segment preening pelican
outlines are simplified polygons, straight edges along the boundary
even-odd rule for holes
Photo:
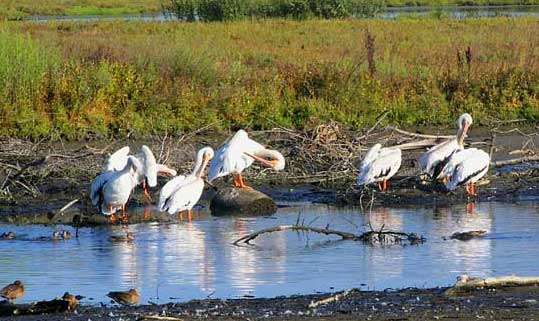
[[[242,188],[251,188],[244,184],[242,176],[243,170],[251,165],[255,160],[277,171],[285,168],[285,160],[283,155],[277,151],[268,149],[248,137],[247,133],[243,130],[240,130],[227,141],[215,152],[215,156],[211,162],[207,179],[211,182],[217,178],[231,174],[234,178],[234,186]]]
[[[105,173],[109,173],[101,188],[101,192],[99,198],[99,203],[101,211],[104,215],[110,215],[113,222],[115,219],[114,213],[121,208],[122,214],[122,218],[126,218],[125,206],[129,199],[133,190],[137,184],[136,172],[139,170],[142,165],[138,159],[132,156],[128,156],[127,164],[122,170],[113,172],[111,171]]]
[[[402,155],[400,148],[382,148],[381,144],[375,144],[366,154],[359,167],[359,174],[356,180],[357,185],[365,185],[378,182],[380,190],[387,190],[387,180],[396,174],[401,165]]]
[[[196,157],[196,162],[192,173],[187,176],[177,176],[164,185],[160,192],[158,204],[158,209],[162,212],[166,211],[170,214],[178,213],[181,219],[183,217],[183,212],[187,211],[188,219],[191,220],[191,211],[193,207],[199,200],[203,192],[204,184],[203,176],[205,168],[210,160],[214,157],[214,150],[208,146],[199,150]]]
[[[476,195],[474,183],[483,177],[488,171],[490,163],[490,158],[489,154],[479,149],[471,148],[456,152],[449,160],[442,173],[445,185],[448,190],[454,190],[459,186],[466,185],[466,192],[470,195]]]
[[[166,174],[172,176],[176,176],[176,171],[162,164],[158,164],[151,150],[145,145],[143,145],[139,153],[133,156],[139,161],[141,166],[137,170],[136,177],[137,181],[137,185],[142,185],[144,194],[147,200],[151,203],[151,197],[146,186],[155,187],[157,184],[157,174]],[[114,153],[107,159],[102,174],[96,178],[92,184],[91,195],[92,202],[95,206],[98,201],[96,193],[104,182],[111,174],[110,172],[120,171],[126,166],[130,150],[129,146],[125,146]]]
[[[457,136],[454,138],[446,141],[433,147],[421,156],[419,160],[420,168],[421,172],[429,175],[431,179],[440,179],[443,168],[453,153],[460,150],[464,149],[464,139],[466,138],[467,132],[473,121],[472,117],[468,113],[464,113],[459,118],[457,122]]]

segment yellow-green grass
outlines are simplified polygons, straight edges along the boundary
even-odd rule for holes
[[[0,18],[12,20],[34,15],[115,15],[139,13],[144,13],[159,12],[162,8],[161,4],[166,0],[75,0],[0,0]]]
[[[72,22],[32,23],[4,22],[0,29],[0,135],[31,137],[58,135],[75,138],[98,135],[124,135],[130,132],[145,134],[191,130],[214,122],[219,127],[269,128],[278,125],[300,128],[335,119],[353,128],[370,127],[384,110],[390,112],[385,121],[406,126],[452,124],[460,112],[472,112],[476,125],[490,120],[523,118],[533,121],[539,120],[539,32],[539,18],[530,18],[447,19],[355,20],[270,20],[217,23]],[[374,60],[376,72],[370,76],[365,42],[367,30],[374,38]],[[465,52],[469,46],[471,57],[468,64]]]

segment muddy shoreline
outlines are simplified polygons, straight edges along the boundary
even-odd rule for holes
[[[435,320],[443,319],[460,320],[494,319],[539,320],[539,304],[537,300],[539,293],[539,287],[517,287],[476,291],[472,293],[455,297],[444,294],[445,288],[423,289],[411,288],[399,290],[388,289],[383,291],[366,291],[351,289],[348,294],[336,301],[318,305],[314,307],[310,306],[337,294],[331,293],[272,298],[215,299],[192,300],[187,302],[158,305],[149,304],[132,307],[119,307],[111,304],[99,307],[79,306],[75,313],[66,313],[32,316],[5,317],[0,320],[37,320],[58,321],[62,320],[85,321],[90,319],[95,321],[108,320],[151,320],[143,316],[165,316],[182,320],[259,320],[263,319],[280,320]]]
[[[422,146],[403,151],[404,158],[401,170],[389,183],[389,191],[379,192],[374,186],[364,189],[354,185],[357,165],[368,147],[377,141],[389,146],[425,142],[424,138],[411,135],[402,135],[388,128],[363,133],[351,132],[341,129],[337,123],[315,128],[309,132],[299,132],[280,129],[250,133],[254,138],[271,147],[282,151],[287,160],[287,168],[281,172],[274,172],[254,166],[245,172],[246,182],[280,202],[297,201],[314,202],[340,206],[385,206],[440,206],[477,201],[513,201],[535,199],[539,198],[539,162],[525,162],[521,164],[492,168],[477,188],[478,196],[471,198],[461,190],[449,193],[439,184],[422,182],[417,176],[417,158],[426,148]],[[12,139],[0,140],[0,221],[18,223],[50,223],[49,219],[61,208],[74,199],[80,200],[66,214],[67,218],[59,223],[72,223],[75,216],[91,216],[96,212],[89,202],[88,193],[90,183],[100,170],[108,154],[127,144],[135,151],[143,144],[149,145],[159,161],[178,170],[180,174],[190,171],[193,156],[198,148],[207,145],[217,147],[227,135],[208,132],[189,134],[179,137],[156,137],[150,140],[118,140],[106,142],[71,143],[67,142],[33,142]],[[467,141],[468,145],[491,151],[495,161],[539,155],[539,135],[536,127],[521,129],[475,128]],[[128,207],[138,213],[145,206],[140,193],[136,192]],[[206,202],[217,188],[229,185],[230,181],[226,179],[206,187]],[[156,199],[160,187],[167,181],[167,177],[160,177],[158,187],[150,191]],[[453,129],[438,130],[437,135],[451,134]],[[153,219],[160,221],[166,220],[166,216],[152,215]],[[134,218],[135,223],[143,220]],[[434,144],[440,140],[429,141]]]

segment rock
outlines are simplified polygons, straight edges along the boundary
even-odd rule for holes
[[[219,189],[211,200],[210,205],[211,215],[218,216],[238,215],[241,216],[256,216],[271,215],[277,211],[277,206],[273,200],[267,195],[256,190],[227,187]]]

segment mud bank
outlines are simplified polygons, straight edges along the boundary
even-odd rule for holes
[[[478,291],[466,296],[451,297],[444,294],[445,288],[425,289],[410,288],[401,290],[369,291],[353,290],[339,300],[312,307],[313,303],[317,303],[335,294],[322,294],[273,298],[269,299],[256,298],[223,300],[215,299],[194,300],[182,303],[172,303],[161,305],[143,305],[136,307],[78,307],[76,313],[0,318],[0,320],[34,320],[61,321],[65,320],[82,321],[92,320],[96,321],[107,320],[152,320],[144,317],[157,315],[170,317],[161,320],[201,320],[259,320],[263,319],[278,320],[435,320],[446,319],[455,320],[500,319],[523,320],[539,320],[539,304],[537,300],[539,289],[535,287],[520,287],[514,288]]]
[[[437,143],[444,138],[427,138],[419,133],[403,133],[389,126],[376,131],[370,129],[362,133],[345,131],[337,124],[331,123],[308,132],[291,131],[280,128],[270,131],[251,132],[251,136],[266,145],[281,151],[287,159],[287,166],[284,171],[274,172],[253,166],[245,172],[246,182],[279,202],[290,201],[320,202],[337,205],[381,205],[392,206],[419,205],[434,206],[476,201],[533,199],[539,197],[539,162],[529,162],[492,168],[477,188],[478,196],[470,198],[461,190],[449,193],[439,184],[422,182],[417,176],[417,158],[427,147]],[[27,141],[9,140],[0,141],[0,221],[18,223],[25,223],[25,217],[37,217],[34,223],[50,223],[50,217],[66,204],[75,199],[80,199],[63,217],[68,217],[60,223],[74,222],[78,215],[82,219],[95,213],[88,199],[89,186],[92,180],[99,172],[108,154],[127,144],[135,151],[143,144],[149,145],[154,152],[158,161],[178,170],[180,174],[189,172],[197,149],[207,145],[217,147],[227,135],[212,133],[197,133],[176,138],[160,137],[145,141],[119,141],[79,143],[47,142],[32,143]],[[535,126],[523,129],[474,128],[467,145],[490,151],[494,162],[539,155],[539,133]],[[386,146],[402,146],[404,159],[402,167],[397,176],[389,181],[389,191],[379,193],[374,186],[365,189],[355,186],[354,181],[357,174],[357,166],[368,147],[379,141]],[[141,211],[145,206],[138,189],[128,206],[130,210]],[[168,179],[160,176],[158,186],[151,191],[154,200],[158,197],[159,189]],[[228,186],[232,183],[226,178],[215,183],[217,188]],[[438,130],[437,135],[453,134],[454,129]],[[215,194],[215,186],[206,187],[206,195]],[[158,221],[166,219],[154,214],[152,218]],[[208,196],[202,206],[208,207]],[[134,222],[144,221],[136,218]]]

